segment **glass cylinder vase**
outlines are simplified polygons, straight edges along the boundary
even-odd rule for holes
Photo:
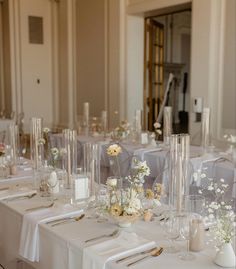
[[[178,135],[171,135],[170,140],[170,153],[169,176],[169,204],[171,208],[180,212],[183,210],[185,196],[189,194],[189,144],[190,138],[188,134],[182,134]]]
[[[164,107],[164,114],[163,118],[164,116],[163,125],[163,135],[164,143],[168,145],[170,144],[170,137],[172,133],[172,107],[168,106]]]
[[[69,129],[65,129],[64,131],[63,129],[63,140],[64,148],[66,153],[64,159],[65,164],[64,166],[67,174],[66,179],[65,186],[68,190],[69,189],[72,187],[72,175],[75,175],[77,172],[77,132],[74,130]]]
[[[33,162],[33,166],[35,170],[37,170],[42,166],[43,158],[43,147],[44,143],[42,139],[43,137],[42,132],[42,128],[43,122],[42,118],[31,118],[30,123],[30,151],[31,161]]]
[[[203,108],[202,119],[201,137],[201,145],[206,152],[210,142],[210,108]]]
[[[11,165],[15,166],[15,164],[16,166],[18,161],[19,143],[19,137],[18,126],[14,124],[10,124],[8,128],[8,144],[10,145],[11,151]]]

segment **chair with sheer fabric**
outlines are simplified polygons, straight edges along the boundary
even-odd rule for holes
[[[107,154],[107,150],[109,146],[113,144],[114,143],[107,145],[106,145],[104,149],[105,150],[104,159],[107,164],[108,162],[109,173],[108,171],[109,176],[115,176],[124,178],[129,175],[130,175],[132,167],[132,163],[133,155],[130,153],[128,151],[124,146],[118,143],[116,144],[121,147],[121,153],[116,157],[111,156]]]

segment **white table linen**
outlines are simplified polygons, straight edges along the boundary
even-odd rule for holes
[[[85,246],[84,241],[95,236],[106,233],[111,233],[117,226],[109,222],[99,223],[94,219],[84,218],[81,221],[59,226],[52,227],[46,224],[39,224],[39,238],[40,242],[39,253],[39,262],[29,263],[33,268],[40,269],[74,269],[83,268],[83,255]],[[5,217],[0,219],[0,259],[8,269],[17,269],[17,264],[16,260],[18,256],[20,237],[21,225],[25,209],[33,205],[29,200],[6,204],[0,203],[0,214]],[[197,253],[195,261],[191,262],[184,262],[180,260],[177,255],[172,255],[164,253],[160,256],[143,262],[134,266],[133,268],[142,268],[146,267],[152,269],[157,267],[164,268],[170,268],[174,266],[178,269],[200,268],[205,269],[218,268],[212,261],[215,254],[214,249],[206,247],[204,251]],[[132,232],[137,233],[139,237],[143,237],[147,240],[156,242],[157,246],[164,246],[168,244],[164,236],[162,229],[157,223],[153,222],[146,223],[142,221],[138,221],[132,228]],[[112,261],[107,261],[105,269],[126,268],[126,263],[117,265]],[[186,242],[182,241],[178,243],[183,251],[186,247]],[[38,203],[37,198],[34,203]]]
[[[139,252],[149,248],[149,249],[155,246],[155,241],[148,241],[148,240],[138,236],[134,232],[132,233],[121,231],[120,235],[116,238],[84,248],[83,253],[83,269],[105,269],[107,262],[129,255],[135,252]]]
[[[20,198],[20,197],[33,194],[37,192],[36,190],[32,190],[27,188],[21,188],[11,189],[11,188],[8,190],[0,190],[0,201],[5,199]]]
[[[74,216],[82,213],[82,210],[76,210],[72,206],[68,205],[62,206],[56,206],[51,208],[45,209],[41,209],[34,212],[28,213],[24,215],[23,220],[22,226],[20,243],[19,254],[26,259],[33,262],[35,261],[39,262],[39,238],[38,225],[45,222],[55,220],[64,217]]]

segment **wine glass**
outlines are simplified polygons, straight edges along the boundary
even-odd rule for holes
[[[197,229],[190,225],[193,217],[191,214],[186,212],[180,218],[180,234],[184,240],[185,239],[187,242],[187,251],[184,252],[179,255],[180,259],[187,261],[189,261],[195,259],[195,255],[191,254],[189,250],[189,246],[190,238],[195,236]]]
[[[165,251],[168,253],[175,253],[179,252],[179,249],[175,246],[174,241],[175,240],[179,237],[180,233],[179,218],[176,211],[168,211],[170,212],[166,213],[163,222],[163,228],[165,232],[167,237],[170,241],[170,246],[166,247]]]
[[[186,211],[195,215],[195,217],[201,217],[203,215],[205,206],[205,197],[203,195],[199,195],[193,194],[195,195],[187,195],[185,201],[185,209]]]

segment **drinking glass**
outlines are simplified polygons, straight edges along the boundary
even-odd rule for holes
[[[180,259],[187,261],[189,261],[195,259],[195,255],[192,254],[189,249],[189,242],[191,237],[194,237],[197,231],[197,229],[193,229],[191,225],[192,217],[192,215],[186,212],[180,218],[180,234],[184,240],[185,239],[187,242],[187,251],[183,252],[179,255]]]
[[[198,195],[192,194],[194,195],[190,195],[186,196],[185,203],[185,210],[190,213],[194,215],[195,218],[200,217],[200,218],[202,217],[204,213],[205,203],[205,197],[202,195]]]
[[[168,239],[170,240],[170,246],[166,247],[165,251],[168,253],[174,253],[179,252],[179,249],[175,246],[174,241],[175,240],[179,237],[180,234],[179,217],[177,214],[177,211],[169,211],[167,214],[166,212],[163,223],[163,227]]]

